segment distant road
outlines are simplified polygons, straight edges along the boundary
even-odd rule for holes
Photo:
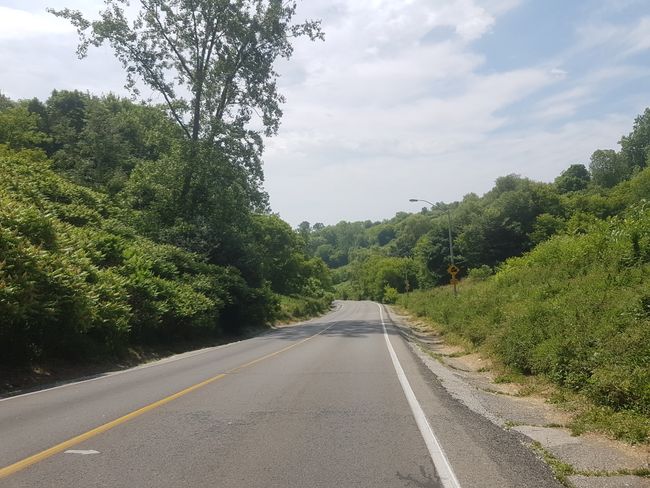
[[[512,433],[506,432],[465,408],[449,396],[436,379],[415,356],[387,318],[385,309],[371,302],[340,302],[337,309],[323,318],[222,347],[208,349],[104,377],[0,401],[0,487],[106,487],[110,488],[211,487],[336,487],[430,487],[497,488],[560,487],[548,470]]]

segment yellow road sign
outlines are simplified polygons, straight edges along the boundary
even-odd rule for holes
[[[448,272],[453,276],[454,276],[459,273],[459,268],[454,265],[450,265],[447,269]]]

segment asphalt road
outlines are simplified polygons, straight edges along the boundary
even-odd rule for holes
[[[522,445],[516,434],[501,429],[454,401],[413,353],[378,305],[369,302],[341,302],[333,313],[302,325],[276,330],[253,339],[184,355],[151,365],[35,393],[0,400],[0,487],[105,487],[116,488],[179,487],[453,487],[507,488],[560,487],[546,466]]]

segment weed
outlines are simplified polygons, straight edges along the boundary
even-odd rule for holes
[[[569,476],[576,474],[576,472],[572,465],[562,461],[547,450],[537,441],[533,441],[531,446],[545,462],[545,463],[549,465],[558,481],[568,488],[573,488],[568,479]]]

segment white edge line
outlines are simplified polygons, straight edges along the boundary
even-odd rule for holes
[[[418,427],[428,449],[431,458],[437,471],[440,480],[445,488],[461,488],[459,483],[443,450],[430,425],[422,408],[413,391],[395,352],[388,336],[381,305],[377,304],[379,308],[380,315],[384,336],[388,349],[391,358],[399,380]]]
[[[0,403],[14,399],[21,398],[38,394],[73,386],[96,381],[116,376],[127,373],[146,369],[157,366],[161,366],[181,360],[186,359],[218,349],[228,347],[244,341],[242,340],[229,343],[179,354],[170,356],[151,362],[142,364],[122,370],[111,371],[104,373],[100,373],[96,376],[89,378],[76,381],[66,382],[52,387],[36,390],[30,392],[9,396],[4,398],[0,398]]]
[[[187,352],[174,355],[151,362],[139,365],[122,370],[106,372],[90,378],[69,382],[46,388],[0,398],[0,403],[19,398],[22,398],[51,391],[104,379],[127,373],[164,365],[210,352],[219,349],[228,347],[273,332],[272,328],[271,330],[257,336],[220,345]],[[323,318],[318,317],[313,319],[293,325],[295,327],[309,324],[314,320]],[[338,309],[331,311],[333,312],[339,311]]]

